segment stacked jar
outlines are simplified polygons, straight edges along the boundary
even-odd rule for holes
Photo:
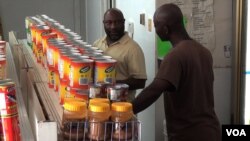
[[[87,105],[85,101],[78,101],[72,98],[66,98],[63,106],[64,107],[63,114],[62,128],[63,134],[63,138],[66,140],[72,140],[76,141],[80,140],[84,140],[86,135],[87,129],[86,121],[87,113]]]
[[[110,105],[106,103],[101,103],[93,102],[89,104],[88,111],[89,130],[89,132],[88,136],[90,140],[100,141],[101,140],[107,140],[105,139],[109,138],[109,131],[108,122],[110,115]]]
[[[128,140],[132,139],[132,121],[133,117],[132,104],[127,102],[113,102],[111,106],[111,120],[114,122],[111,135],[112,135],[112,140],[120,140],[118,141]]]
[[[94,98],[89,100],[89,105],[91,105],[93,103],[105,103],[110,104],[110,102],[108,98]]]

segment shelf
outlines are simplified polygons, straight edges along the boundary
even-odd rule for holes
[[[35,89],[36,89],[41,100],[42,104],[46,110],[47,114],[47,120],[56,121],[60,126],[62,119],[62,107],[59,103],[58,95],[53,89],[49,88],[47,83],[48,83],[47,71],[46,69],[42,67],[42,65],[35,62],[36,58],[33,56],[31,48],[28,45],[26,41],[27,40],[19,40],[20,43],[22,43],[24,52],[29,52],[25,56],[26,61],[29,62],[33,66],[29,66],[29,68],[33,68],[28,72],[30,72],[29,74],[32,78],[32,82],[34,83]]]
[[[57,141],[57,137],[60,133],[60,129],[62,117],[62,108],[59,103],[57,93],[50,89],[47,84],[48,80],[47,79],[47,72],[41,65],[37,63],[35,58],[30,48],[27,44],[26,40],[18,40],[19,44],[13,51],[15,55],[16,64],[16,68],[19,68],[19,79],[23,93],[27,93],[24,96],[24,101],[27,111],[29,119],[37,141],[45,141],[43,140]]]
[[[9,32],[9,39],[10,47],[9,52],[10,52],[8,56],[11,61],[9,61],[10,65],[7,66],[11,67],[7,71],[11,79],[15,80],[17,87],[17,91],[19,99],[18,104],[20,106],[18,110],[20,111],[21,133],[25,136],[21,138],[24,141],[43,141],[47,140],[52,141],[57,141],[58,130],[57,129],[57,123],[52,116],[47,115],[52,115],[48,109],[43,105],[49,105],[46,103],[44,104],[43,100],[41,100],[42,94],[37,90],[36,84],[41,83],[45,83],[46,78],[40,75],[39,71],[36,66],[36,61],[35,63],[33,59],[31,50],[26,49],[25,45],[22,41],[18,41],[15,36],[13,32]],[[29,126],[25,124],[25,123],[29,123]],[[54,103],[51,100],[50,103]],[[55,110],[54,113],[58,113]],[[12,71],[16,70],[16,72]]]
[[[18,115],[20,124],[21,136],[23,141],[35,141],[35,139],[32,132],[30,123],[26,109],[24,102],[23,97],[20,86],[15,66],[14,61],[10,47],[8,42],[6,47],[7,67],[7,77],[11,79],[15,82],[16,86],[16,92],[18,108]]]

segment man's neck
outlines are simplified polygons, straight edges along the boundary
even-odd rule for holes
[[[125,31],[124,34],[117,40],[111,40],[108,36],[106,37],[107,45],[109,46],[118,41],[125,35]]]
[[[105,39],[107,40],[107,45],[109,46],[115,42],[117,41],[114,41],[110,40],[110,38]]]

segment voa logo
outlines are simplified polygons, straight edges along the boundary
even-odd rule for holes
[[[246,133],[244,129],[226,129],[227,135],[230,136],[246,136]]]

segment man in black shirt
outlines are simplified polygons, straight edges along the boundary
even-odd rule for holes
[[[170,41],[173,46],[173,48],[163,60],[156,76],[152,83],[141,92],[136,99],[132,102],[133,106],[133,110],[135,114],[145,109],[157,100],[163,92],[164,96],[165,113],[167,124],[167,129],[169,141],[217,141],[221,140],[220,125],[214,109],[213,80],[214,82],[213,65],[213,61],[211,53],[204,47],[189,36],[184,27],[183,22],[183,16],[179,7],[173,4],[165,4],[157,9],[154,15],[154,24],[157,35],[164,41]]]

